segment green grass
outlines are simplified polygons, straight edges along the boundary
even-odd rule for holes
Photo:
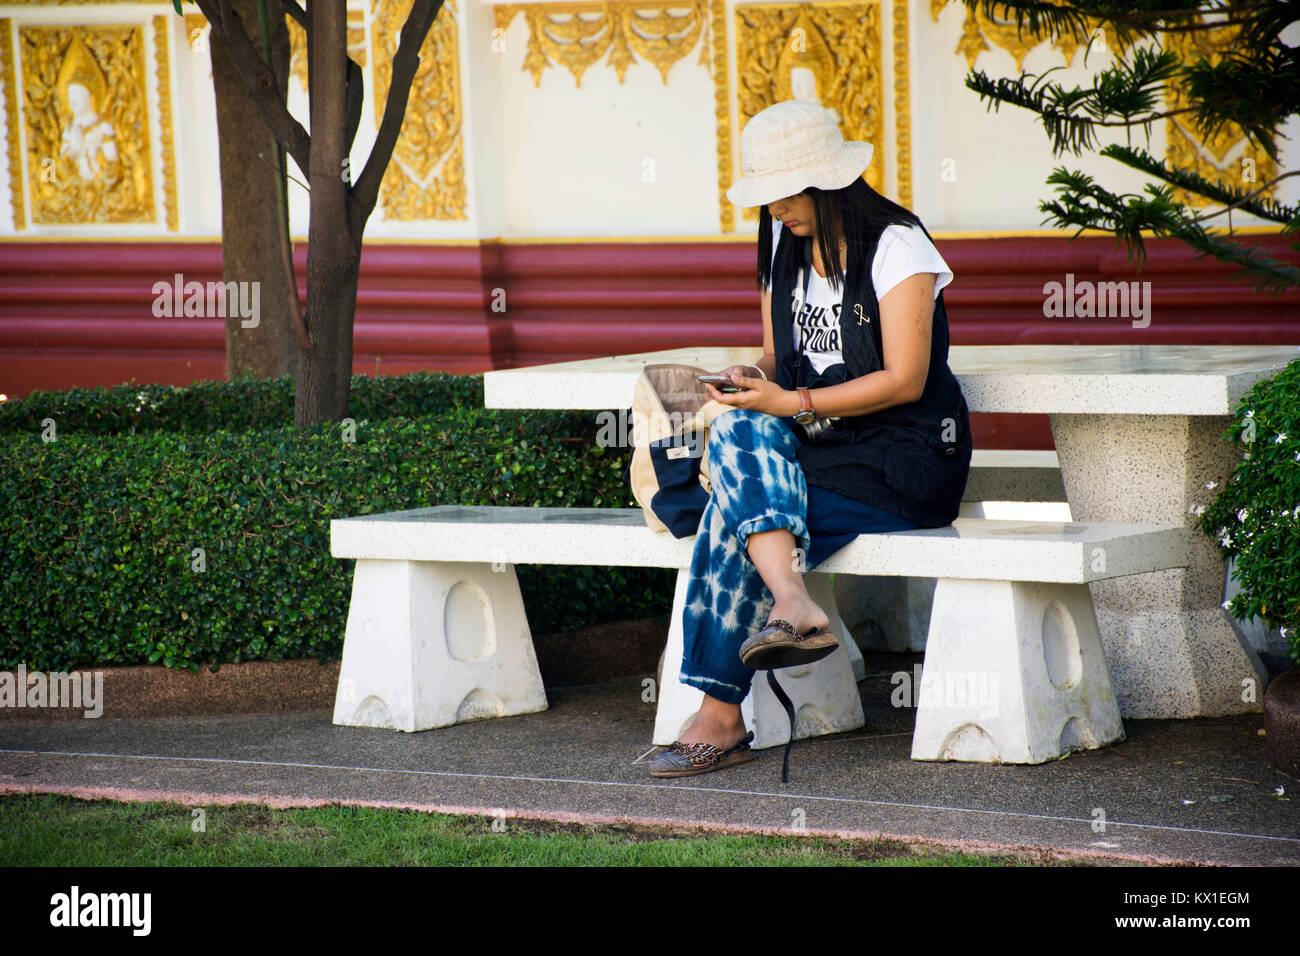
[[[934,848],[883,840],[833,840],[811,837],[704,835],[689,830],[549,823],[511,818],[457,817],[413,811],[332,805],[323,808],[278,810],[255,805],[206,806],[203,832],[194,831],[192,808],[173,803],[123,803],[105,800],[90,801],[51,795],[20,795],[0,798],[0,866],[224,866],[235,865],[330,866],[405,865],[462,866],[689,866],[770,865],[979,866],[1059,865],[1046,856],[944,853]]]

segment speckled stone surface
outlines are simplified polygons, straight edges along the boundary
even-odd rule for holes
[[[689,568],[693,537],[680,539],[647,528],[640,509],[558,508],[440,506],[331,521],[331,552],[335,557],[382,561],[483,563],[503,569],[513,564],[540,563]],[[861,536],[818,565],[819,572],[1079,583],[1136,573],[1180,561],[1191,535],[1180,521],[1161,526],[1150,523],[1092,523],[959,518],[946,527]]]
[[[546,709],[546,696],[513,564],[496,567],[483,563],[361,559],[355,567],[334,711],[334,723],[347,726],[388,728],[410,732],[449,725],[464,720],[529,713]]]
[[[1124,717],[1163,717],[1212,716],[1257,710],[1268,677],[1256,653],[1241,636],[1222,607],[1226,570],[1213,540],[1195,531],[1191,539],[1191,566],[1091,584],[1104,646]],[[1174,415],[1052,415],[1051,424],[1072,513],[1077,521],[1144,521],[1192,525],[1189,507],[1208,504],[1215,493],[1206,484],[1222,485],[1237,459],[1233,447],[1219,438],[1229,425],[1228,417],[1194,417]]]
[[[1300,350],[1292,346],[1217,346],[1173,345],[1110,346],[1074,345],[951,346],[948,360],[972,412],[1227,415],[1250,387],[1300,356]],[[733,364],[750,364],[763,354],[761,348],[732,348],[719,346],[674,349],[485,372],[485,406],[492,408],[630,409],[636,378],[644,364],[676,362],[715,371]]]
[[[912,750],[912,759],[1034,764],[1056,759],[1072,750],[1094,749],[1123,739],[1124,733],[1086,585],[1003,582],[990,586],[976,581],[944,579],[936,587]]]

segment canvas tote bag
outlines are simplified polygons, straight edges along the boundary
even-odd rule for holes
[[[648,526],[655,531],[668,531],[678,538],[694,536],[711,492],[708,471],[707,441],[709,425],[734,407],[708,398],[705,388],[696,378],[709,370],[678,364],[654,364],[643,367],[636,384],[632,410],[634,448],[629,471],[633,497],[642,508]]]

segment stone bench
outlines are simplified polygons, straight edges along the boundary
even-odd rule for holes
[[[1071,520],[1057,455],[1054,451],[1028,450],[974,449],[960,516],[1061,521]],[[834,581],[834,597],[847,628],[864,649],[897,652],[919,652],[925,649],[935,585],[935,579],[880,577],[869,581],[853,576],[838,576]]]
[[[1123,739],[1122,725],[1102,651],[1087,582],[1186,565],[1190,531],[1185,527],[959,519],[949,528],[862,535],[807,575],[810,593],[829,614],[842,648],[817,664],[782,671],[797,709],[796,737],[854,729],[864,722],[850,655],[851,642],[835,610],[828,573],[938,577],[913,742],[913,758],[1033,763]],[[654,737],[656,743],[670,743],[698,708],[700,692],[676,680],[682,641],[680,614],[693,542],[648,530],[639,509],[569,509],[446,506],[331,521],[331,554],[357,560],[333,723],[417,731],[472,719],[540,711],[547,705],[514,569],[516,563],[665,567],[679,571]],[[785,742],[785,715],[764,683],[756,681],[743,709],[760,748]],[[947,675],[957,675],[970,692],[960,699]],[[939,691],[926,690],[931,678],[940,680]]]

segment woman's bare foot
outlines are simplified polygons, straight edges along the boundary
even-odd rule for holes
[[[792,624],[800,634],[805,633],[814,628],[820,629],[829,626],[829,618],[806,593],[802,595],[792,593],[774,601],[767,623],[782,619]]]
[[[747,732],[743,719],[740,706],[728,704],[706,695],[700,710],[691,724],[678,738],[680,742],[687,745],[702,742],[727,750],[737,745]]]

